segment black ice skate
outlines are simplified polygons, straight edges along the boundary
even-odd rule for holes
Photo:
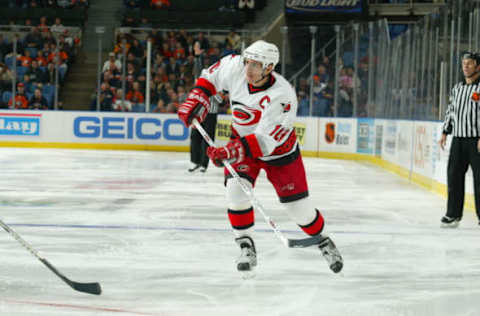
[[[256,252],[254,243],[251,238],[247,236],[243,236],[235,239],[236,243],[240,246],[241,250],[241,254],[237,261],[237,270],[243,272],[252,271],[257,264]]]
[[[458,227],[461,218],[456,218],[447,216],[443,216],[441,220],[441,227],[444,228],[454,228]]]
[[[341,271],[343,267],[343,261],[342,257],[340,253],[333,242],[329,237],[325,237],[325,238],[321,240],[318,246],[322,254],[328,263],[331,270],[335,273],[337,273]]]
[[[201,166],[198,164],[192,164],[192,165],[188,170],[188,172],[192,173],[198,170]]]

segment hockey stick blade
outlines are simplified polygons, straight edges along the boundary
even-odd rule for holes
[[[70,280],[61,273],[45,259],[43,258],[39,258],[40,261],[44,264],[54,273],[59,277],[72,288],[77,291],[86,293],[90,294],[99,295],[102,293],[100,284],[96,282],[92,283],[81,283]]]
[[[75,282],[70,280],[61,273],[51,264],[44,258],[28,243],[17,233],[6,224],[0,219],[0,226],[34,256],[55,274],[75,290],[78,291],[91,294],[100,295],[101,293],[101,288],[99,283],[81,283]]]
[[[288,239],[288,247],[291,248],[304,248],[319,244],[324,238],[325,237],[319,236],[313,236],[308,238],[300,239]]]

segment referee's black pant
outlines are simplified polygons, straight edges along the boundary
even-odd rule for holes
[[[455,218],[461,218],[463,215],[464,200],[465,192],[465,175],[470,164],[472,169],[474,186],[474,191],[476,211],[478,217],[480,220],[480,153],[478,152],[477,145],[479,138],[472,137],[472,138],[453,137],[450,150],[447,173],[448,196],[447,207],[447,216]]]
[[[208,168],[209,159],[207,155],[206,156],[206,151],[209,145],[205,141],[200,133],[194,128],[192,128],[191,136],[190,151],[190,158],[192,163],[199,165],[205,168]],[[217,113],[208,113],[205,120],[201,124],[213,141],[215,140],[215,133],[217,121]]]

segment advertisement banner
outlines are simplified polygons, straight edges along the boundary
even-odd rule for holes
[[[375,120],[371,118],[359,118],[357,121],[357,152],[367,154],[373,154],[375,145]]]
[[[447,168],[449,153],[451,142],[452,137],[447,137],[447,142],[443,151],[438,142],[440,140],[442,133],[442,123],[432,123],[434,126],[432,134],[433,145],[432,148],[432,159],[433,175],[433,179],[443,184],[446,184],[447,176]]]
[[[414,137],[413,160],[413,171],[422,175],[429,177],[433,177],[432,160],[432,146],[433,142],[432,133],[432,125],[427,122],[418,122],[420,121],[414,123]]]
[[[7,111],[0,113],[0,142],[23,142],[85,144],[115,144],[188,146],[190,142],[189,131],[178,118],[176,114],[123,113],[117,112],[38,111]]]
[[[375,125],[375,155],[381,157],[382,154],[383,138],[385,124],[385,120],[379,120],[375,119],[374,121]]]
[[[190,129],[185,127],[175,114],[107,112],[50,111],[26,111],[8,111],[0,112],[0,144],[7,145],[16,142],[34,142],[61,146],[62,143],[72,145],[79,144],[83,148],[91,143],[94,147],[98,144],[103,145],[166,146],[173,147],[178,146],[184,148],[190,145]],[[318,118],[298,118],[294,124],[296,134],[303,151],[318,152]],[[215,142],[219,145],[225,145],[230,138],[231,128],[231,115],[218,115],[218,121]]]
[[[335,15],[342,14],[364,14],[366,10],[366,0],[285,0],[285,12],[288,14],[335,14]]]
[[[396,153],[394,162],[399,165],[409,170],[412,166],[412,161],[413,157],[412,150],[413,150],[412,145],[414,134],[414,122],[412,121],[400,120],[402,121],[397,121],[397,128],[396,149]]]
[[[227,142],[230,140],[231,134],[231,120],[226,119],[222,119],[218,118],[217,121],[216,132],[215,139],[219,141],[223,141]]]
[[[39,136],[41,126],[42,114],[36,113],[29,113],[7,112],[0,112],[0,136]]]
[[[143,143],[147,144],[152,143],[160,144],[166,141],[170,142],[183,142],[189,140],[189,131],[175,115],[171,116],[166,116],[143,114],[125,114],[119,115],[116,113],[81,113],[70,116],[72,132],[74,141],[86,142],[119,143]]]
[[[334,118],[330,119],[324,118],[320,118],[319,121],[320,125],[319,134],[319,151],[336,152],[349,152],[351,153],[356,152],[356,128],[357,119],[338,119]]]
[[[395,162],[396,160],[397,135],[397,122],[393,120],[386,120],[385,122],[383,143],[384,142],[382,153],[382,158],[391,162]]]

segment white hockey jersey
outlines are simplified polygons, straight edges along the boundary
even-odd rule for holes
[[[205,82],[210,83],[217,90],[213,92],[225,90],[229,92],[232,120],[233,133],[241,137],[254,134],[258,145],[256,149],[258,158],[265,161],[281,158],[294,152],[297,148],[298,144],[293,125],[297,110],[297,100],[294,88],[278,73],[272,72],[269,81],[262,87],[254,87],[248,83],[242,57],[237,55],[229,55],[212,65],[208,69],[204,69],[198,82]]]

